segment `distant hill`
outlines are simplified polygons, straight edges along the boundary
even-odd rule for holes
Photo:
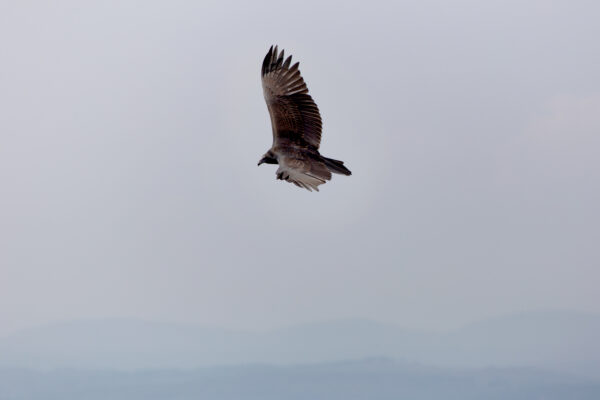
[[[509,316],[482,321],[448,333],[428,333],[405,330],[396,326],[364,320],[343,320],[296,326],[264,333],[231,331],[207,327],[118,319],[65,322],[22,331],[0,340],[0,366],[36,368],[104,368],[126,370],[154,368],[185,368],[256,363],[283,364],[314,363],[371,357],[384,357],[446,367],[536,367],[569,372],[592,377],[600,377],[600,317],[566,312],[547,312]]]
[[[313,400],[317,399],[338,400],[395,400],[399,399],[422,400],[507,400],[529,400],[534,399],[557,400],[596,400],[600,398],[600,384],[581,379],[534,369],[443,369],[396,363],[383,359],[371,359],[346,362],[289,366],[252,365],[232,367],[219,367],[189,370],[159,370],[130,372],[63,370],[48,372],[38,372],[27,370],[0,370],[0,398],[4,400],[101,400],[145,400],[175,398],[181,400],[203,399],[218,400],[260,399],[265,400]]]

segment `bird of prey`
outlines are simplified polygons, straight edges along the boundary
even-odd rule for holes
[[[298,69],[299,63],[291,64],[291,56],[284,60],[284,49],[279,54],[277,47],[271,46],[263,62],[261,71],[263,91],[272,124],[273,140],[272,146],[259,161],[258,166],[264,163],[280,165],[276,172],[277,179],[284,180],[310,191],[314,190],[318,191],[318,186],[331,179],[333,173],[351,175],[351,171],[346,168],[343,162],[322,156],[318,150],[320,145],[322,124],[318,107],[308,93],[308,89]]]

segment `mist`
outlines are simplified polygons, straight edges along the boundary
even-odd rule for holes
[[[107,357],[133,345],[109,326],[78,337],[78,330],[49,335],[55,325],[77,326],[84,321],[144,321],[151,326],[202,326],[220,338],[236,332],[222,349],[186,341],[206,352],[146,353],[152,346],[131,355],[131,368],[207,368],[212,365],[324,363],[358,358],[381,357],[447,368],[531,367],[596,378],[600,375],[600,354],[595,340],[600,309],[598,240],[600,236],[600,24],[600,5],[590,1],[380,1],[360,2],[116,1],[82,3],[68,0],[51,4],[34,0],[0,4],[0,349],[0,366],[7,368],[118,368],[125,359]],[[276,180],[273,166],[255,164],[272,143],[271,127],[260,84],[261,60],[274,43],[294,57],[323,118],[322,154],[344,161],[354,174],[350,177],[336,177],[315,194]],[[395,327],[347,342],[347,347],[332,350],[338,338],[362,328],[337,322],[349,319]],[[91,351],[88,359],[69,358],[68,345],[79,340],[83,347],[97,340],[116,352]],[[318,333],[307,339],[296,327],[312,323],[334,324],[333,334]],[[238,354],[232,349],[240,334],[245,338]],[[537,324],[539,314],[560,316]],[[273,334],[288,329],[298,333],[291,336]],[[487,327],[473,334],[473,324]]]

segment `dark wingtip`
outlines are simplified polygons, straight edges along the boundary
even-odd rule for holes
[[[271,46],[263,61],[262,67],[261,70],[261,76],[263,76],[268,72],[268,68],[273,54],[273,45],[271,45]]]
[[[264,58],[261,70],[261,75],[263,76],[269,73],[279,69],[284,65],[288,66],[291,61],[291,56],[288,57],[288,60],[285,60],[284,55],[284,50],[279,51],[278,45],[271,45],[268,52]],[[297,62],[295,66],[297,68]]]

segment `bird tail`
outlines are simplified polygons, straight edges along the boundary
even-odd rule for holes
[[[322,157],[325,165],[331,172],[339,174],[347,175],[351,175],[351,171],[345,167],[343,161],[335,160],[330,158]]]

